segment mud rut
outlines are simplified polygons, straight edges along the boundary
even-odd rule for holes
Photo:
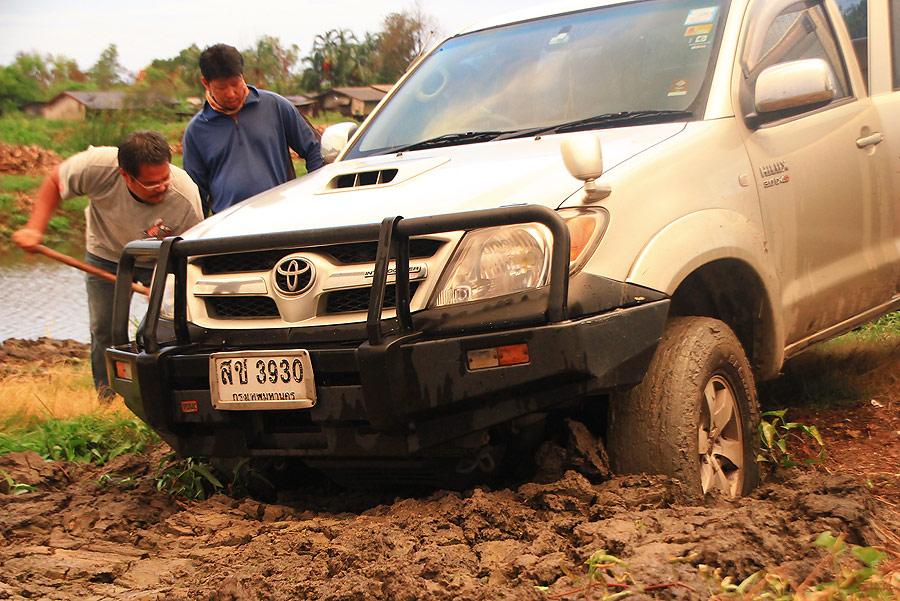
[[[651,593],[634,595],[632,599],[707,599],[709,590],[696,566],[712,564],[738,580],[765,566],[802,581],[825,553],[811,543],[823,530],[846,534],[850,543],[872,545],[880,541],[875,505],[865,488],[848,476],[803,472],[777,483],[770,479],[750,497],[734,501],[689,499],[676,481],[660,477],[590,478],[571,470],[496,490],[352,492],[318,479],[305,488],[283,492],[271,504],[219,495],[205,501],[185,503],[156,490],[151,475],[168,449],[161,445],[149,456],[121,456],[100,469],[89,465],[48,463],[32,452],[0,456],[0,466],[18,482],[40,486],[41,492],[0,496],[0,599],[274,600],[289,599],[354,600],[383,599],[434,600],[545,599],[586,585],[584,560],[601,548],[626,561],[637,586],[661,585]],[[98,483],[102,474],[115,474],[137,485],[101,487]],[[582,592],[564,598],[585,598]]]

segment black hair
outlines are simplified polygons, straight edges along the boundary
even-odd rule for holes
[[[199,67],[202,75],[207,82],[217,79],[243,75],[244,63],[243,57],[237,49],[225,44],[216,44],[203,51],[199,58]]]
[[[150,130],[138,130],[128,135],[118,147],[118,163],[120,168],[133,177],[137,177],[142,164],[157,165],[171,162],[171,150],[167,141],[160,133]]]

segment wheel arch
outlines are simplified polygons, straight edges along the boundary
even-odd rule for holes
[[[644,247],[630,270],[628,281],[662,291],[672,297],[670,315],[711,317],[726,323],[735,333],[745,350],[757,379],[769,379],[778,373],[784,360],[783,335],[783,322],[773,300],[779,298],[778,282],[773,269],[769,267],[764,235],[760,224],[752,222],[738,212],[722,209],[711,209],[693,213],[676,220],[655,235]]]

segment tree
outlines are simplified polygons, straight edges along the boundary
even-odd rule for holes
[[[202,96],[203,90],[200,78],[199,61],[201,50],[195,43],[187,48],[181,50],[177,56],[170,59],[154,59],[146,71],[153,69],[165,74],[169,77],[176,90],[174,94],[179,96],[196,95]]]
[[[36,53],[17,52],[14,63],[24,75],[36,81],[42,89],[46,89],[49,85],[51,81],[51,75],[46,64],[52,60],[49,55],[44,57]]]
[[[316,36],[313,43],[312,54],[303,60],[311,65],[304,73],[303,81],[304,87],[318,91],[329,88],[351,85],[351,74],[356,67],[356,58],[358,42],[353,32],[341,29],[334,29]]]
[[[16,109],[21,105],[29,102],[41,100],[43,95],[40,83],[23,70],[20,65],[14,64],[4,67],[0,67],[0,114]]]
[[[118,50],[116,44],[110,44],[101,54],[97,62],[89,71],[90,79],[102,90],[106,90],[112,87],[123,83],[122,76],[128,72],[119,62]]]
[[[845,5],[841,7],[841,11],[852,39],[862,39],[867,37],[867,3],[863,1],[858,1],[857,3],[849,5]]]
[[[305,89],[319,91],[332,87],[369,85],[375,83],[394,83],[424,50],[433,32],[433,19],[423,14],[417,4],[412,12],[391,13],[384,19],[381,31],[376,34],[367,33],[361,42],[351,31],[335,29],[316,36],[310,55],[302,60],[308,65],[303,74],[302,85]]]
[[[242,51],[245,63],[245,78],[249,84],[281,94],[287,94],[299,91],[299,78],[295,73],[299,55],[299,48],[295,43],[287,46],[282,44],[279,38],[265,35],[257,41],[255,46]]]
[[[418,4],[412,12],[390,13],[383,21],[382,30],[377,36],[377,44],[376,55],[378,59],[377,77],[380,83],[394,83],[400,78],[410,65],[424,50],[434,29],[431,18],[424,15]]]

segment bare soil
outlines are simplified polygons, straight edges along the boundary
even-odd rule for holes
[[[750,497],[734,500],[689,497],[677,481],[657,476],[606,477],[595,467],[597,455],[583,431],[573,425],[573,445],[541,448],[542,468],[532,479],[458,492],[439,490],[351,491],[307,472],[267,501],[218,495],[200,502],[186,502],[157,490],[153,474],[169,449],[162,444],[147,456],[124,455],[103,466],[46,462],[32,452],[0,456],[0,466],[16,483],[34,485],[39,491],[17,495],[0,494],[0,599],[169,600],[250,601],[292,599],[353,600],[385,599],[416,600],[583,599],[587,598],[585,560],[602,548],[628,563],[635,599],[707,599],[715,592],[701,574],[700,564],[722,568],[722,577],[743,578],[760,569],[771,569],[800,583],[808,576],[829,577],[816,567],[826,553],[812,543],[825,530],[844,535],[850,543],[887,549],[896,570],[900,553],[900,515],[897,504],[900,439],[900,408],[895,400],[865,401],[850,408],[803,411],[804,423],[820,427],[829,449],[829,459],[819,467],[768,473],[764,482]],[[43,340],[32,343],[8,340],[0,351],[1,362],[57,360],[77,351],[78,343]]]
[[[63,160],[52,150],[48,150],[36,145],[11,144],[0,141],[0,174],[17,174],[40,175],[46,174]]]

